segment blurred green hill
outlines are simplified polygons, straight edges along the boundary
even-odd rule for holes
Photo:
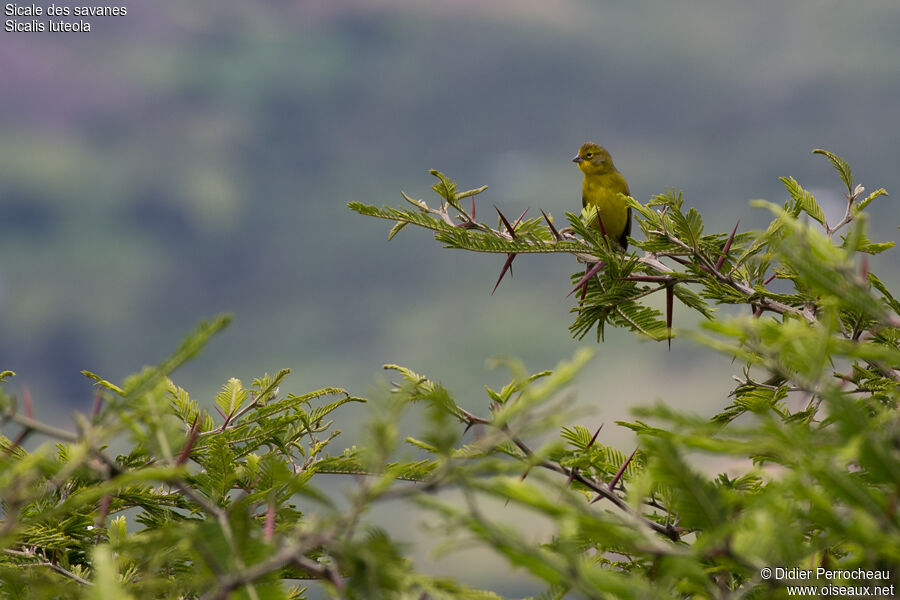
[[[546,368],[570,353],[568,276],[577,266],[564,260],[519,259],[514,278],[489,295],[503,258],[448,253],[420,233],[406,232],[387,245],[387,224],[371,222],[347,211],[345,202],[398,203],[400,189],[418,198],[430,194],[427,168],[440,168],[464,186],[490,185],[481,214],[492,212],[491,201],[509,214],[541,208],[557,216],[579,207],[580,176],[568,158],[588,138],[609,147],[639,201],[674,186],[705,214],[709,228],[751,227],[763,219],[746,205],[750,198],[784,199],[777,177],[791,174],[839,211],[836,181],[826,161],[808,154],[813,147],[827,147],[848,159],[866,187],[900,191],[897,161],[900,25],[894,0],[853,4],[805,0],[788,5],[641,0],[627,3],[570,1],[527,7],[515,2],[479,3],[352,2],[246,3],[200,0],[189,7],[170,1],[130,7],[127,17],[97,19],[90,34],[50,35],[0,33],[0,66],[4,82],[0,103],[0,368],[18,371],[13,387],[27,384],[41,409],[88,410],[93,392],[81,368],[116,379],[162,357],[197,320],[221,311],[236,312],[236,325],[182,373],[182,385],[208,395],[228,376],[251,377],[287,366],[296,371],[289,384],[301,390],[340,384],[363,394],[383,362],[403,363],[479,398],[484,359],[497,352],[522,356],[531,368]],[[615,333],[580,395],[621,417],[627,404],[694,392],[717,383],[697,381],[703,365],[687,342],[677,342],[674,352]],[[893,236],[899,212],[889,198],[875,209],[873,240]],[[630,392],[608,407],[610,389]]]

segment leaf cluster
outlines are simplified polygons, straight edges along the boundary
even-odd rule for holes
[[[331,598],[498,598],[495,594],[417,571],[398,533],[370,520],[370,508],[381,502],[411,503],[424,512],[440,553],[485,546],[544,587],[539,598],[788,598],[788,579],[763,577],[764,568],[821,569],[840,573],[816,584],[860,585],[840,572],[875,571],[878,576],[863,585],[898,586],[900,463],[900,301],[868,267],[866,256],[891,247],[866,240],[864,208],[884,190],[865,196],[845,161],[824,150],[846,189],[846,216],[830,225],[812,195],[791,178],[783,179],[789,198],[782,206],[763,204],[774,216],[764,232],[706,233],[699,211],[684,208],[681,193],[666,192],[644,205],[627,198],[646,240],[632,240],[643,255],[620,253],[578,215],[568,215],[569,227],[557,229],[551,217],[509,220],[500,210],[496,227],[477,221],[474,200],[485,188],[463,192],[436,171],[439,208],[408,198],[413,210],[351,205],[360,213],[396,221],[391,236],[407,225],[425,226],[450,247],[507,254],[504,272],[519,253],[570,253],[585,265],[573,278],[578,296],[573,334],[616,325],[659,340],[669,335],[674,299],[707,318],[689,338],[735,358],[734,389],[710,419],[659,405],[637,411],[635,420],[618,424],[637,433],[638,446],[623,450],[604,443],[604,429],[573,425],[571,384],[593,354],[583,349],[553,369],[531,373],[512,358],[494,361],[509,371],[509,383],[498,389],[487,388],[479,408],[464,405],[443,385],[400,365],[385,365],[394,382],[368,403],[373,412],[358,443],[340,446],[335,421],[365,401],[337,387],[287,394],[288,369],[257,378],[249,386],[230,378],[213,398],[199,403],[171,375],[229,321],[228,316],[200,325],[166,361],[116,383],[86,372],[98,389],[98,401],[91,416],[78,415],[76,432],[38,422],[28,394],[19,399],[0,386],[0,420],[18,435],[0,438],[0,598],[305,598],[304,583],[314,579]],[[323,478],[350,477],[355,485],[341,494],[323,492]],[[411,436],[401,426],[410,409],[426,413],[425,423]],[[38,434],[56,440],[26,452],[23,443]],[[657,291],[666,296],[665,314],[646,302]],[[729,304],[746,308],[742,317],[716,310]],[[500,505],[518,508],[513,520]],[[3,370],[0,385],[15,376]]]
[[[606,326],[620,326],[656,339],[668,337],[674,299],[706,318],[699,330],[685,332],[694,340],[734,357],[739,367],[733,392],[713,418],[700,418],[660,406],[638,412],[639,421],[619,423],[637,432],[641,445],[630,455],[600,443],[600,432],[578,426],[561,428],[562,444],[529,447],[518,430],[505,429],[496,419],[462,415],[463,424],[490,427],[511,437],[495,447],[512,449],[502,455],[523,465],[518,477],[493,464],[495,478],[474,478],[486,468],[465,464],[474,476],[464,483],[466,507],[428,500],[426,504],[444,518],[448,531],[464,530],[547,584],[546,599],[574,595],[593,598],[786,598],[790,581],[762,578],[762,567],[882,570],[883,579],[869,584],[897,585],[900,554],[900,519],[896,509],[900,478],[900,420],[897,409],[900,374],[900,303],[868,266],[867,256],[892,248],[893,242],[871,243],[865,235],[866,207],[885,192],[882,188],[866,196],[846,162],[831,152],[816,150],[831,161],[845,189],[846,212],[839,221],[829,224],[814,196],[791,177],[782,178],[789,198],[782,206],[759,202],[774,218],[764,231],[708,233],[697,210],[685,208],[681,193],[668,191],[643,204],[626,197],[645,239],[630,240],[638,253],[617,253],[580,215],[568,215],[569,227],[557,232],[550,217],[522,232],[501,215],[501,228],[473,225],[475,209],[449,217],[457,206],[442,195],[439,239],[454,248],[486,252],[526,253],[506,241],[529,246],[532,252],[568,252],[587,266],[571,277],[578,295],[572,332],[578,338],[595,328],[600,338]],[[529,530],[500,525],[479,506],[479,497],[503,498],[553,522],[551,539],[543,545],[529,544]],[[695,464],[698,454],[730,466],[712,476]],[[666,295],[666,315],[645,300],[657,291]],[[744,317],[717,310],[728,304],[748,308]],[[497,458],[485,450],[467,456],[479,462]],[[368,214],[389,219],[391,213],[367,207]],[[840,578],[816,583],[848,584]],[[423,215],[432,209],[416,201]]]
[[[235,377],[225,382],[211,403],[212,414],[170,378],[170,374],[231,320],[226,316],[198,327],[169,359],[115,384],[93,373],[84,373],[97,385],[98,401],[91,416],[79,416],[77,433],[49,427],[28,416],[34,409],[30,399],[0,394],[5,424],[22,428],[16,440],[0,436],[0,504],[4,513],[0,522],[0,598],[224,598],[231,597],[300,599],[306,597],[304,581],[319,580],[332,594],[352,598],[389,597],[393,592],[428,593],[437,598],[475,597],[463,585],[413,572],[393,541],[358,518],[383,492],[368,484],[365,476],[380,475],[387,481],[422,480],[430,470],[427,462],[379,463],[378,453],[350,446],[332,450],[339,433],[333,419],[343,406],[366,402],[339,388],[325,388],[298,395],[281,391],[290,370],[256,378],[248,388]],[[321,490],[321,478],[334,475],[358,475],[360,488],[342,501]],[[62,438],[27,453],[21,444],[32,434]]]

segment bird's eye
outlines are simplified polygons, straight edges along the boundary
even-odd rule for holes
[[[593,153],[591,152],[589,152],[585,154],[585,158],[587,159],[591,159],[593,155]]]

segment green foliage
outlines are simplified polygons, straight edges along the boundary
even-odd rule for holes
[[[644,205],[629,199],[646,240],[634,240],[643,255],[616,252],[576,215],[568,215],[570,226],[558,231],[550,219],[511,221],[501,214],[496,228],[480,223],[460,202],[485,190],[462,191],[438,172],[439,209],[413,199],[414,211],[351,205],[362,213],[407,225],[427,226],[443,244],[488,253],[567,252],[586,263],[589,276],[576,275],[575,336],[613,325],[656,338],[667,337],[668,317],[647,304],[647,297],[661,290],[707,319],[687,337],[736,358],[736,387],[712,418],[686,414],[662,404],[637,410],[635,421],[619,423],[637,433],[640,446],[625,451],[603,443],[603,431],[570,424],[571,384],[593,354],[585,349],[553,369],[531,373],[512,358],[494,361],[509,371],[509,384],[486,390],[480,410],[463,408],[449,388],[399,365],[385,365],[396,381],[369,403],[372,414],[358,443],[339,447],[333,421],[365,401],[337,387],[300,394],[284,393],[289,371],[258,377],[249,386],[230,378],[206,409],[171,379],[171,373],[229,321],[226,317],[201,325],[168,360],[115,384],[89,372],[103,401],[91,417],[77,416],[77,433],[49,427],[30,418],[30,404],[0,389],[2,423],[20,428],[16,439],[3,438],[0,462],[0,597],[304,598],[303,581],[316,580],[329,598],[499,598],[496,594],[418,572],[401,537],[367,516],[375,503],[400,502],[419,507],[446,553],[480,544],[544,587],[539,598],[788,598],[788,579],[764,576],[764,568],[880,571],[876,582],[833,577],[835,584],[897,586],[900,560],[900,417],[900,301],[868,267],[861,194],[846,163],[826,152],[847,189],[847,211],[842,221],[830,226],[812,196],[792,178],[783,179],[790,199],[782,206],[763,204],[775,217],[765,232],[706,233],[699,212],[684,208],[681,193],[666,192]],[[323,478],[340,475],[355,482],[340,498],[321,489]],[[403,434],[404,413],[414,410],[427,416],[416,435]],[[26,452],[21,443],[37,433],[59,440]],[[732,304],[751,309],[738,316],[715,310]],[[517,508],[515,520],[506,519],[505,505]]]
[[[217,417],[211,415],[168,377],[173,369],[198,351],[210,336],[228,323],[228,316],[198,327],[169,359],[116,385],[88,373],[101,390],[102,406],[91,418],[79,417],[79,434],[63,432],[36,422],[15,410],[15,399],[8,396],[7,422],[20,423],[26,432],[54,435],[70,441],[26,452],[15,442],[3,437],[4,457],[0,463],[3,515],[0,539],[5,552],[0,558],[0,597],[205,598],[226,597],[234,591],[251,598],[303,598],[303,589],[281,585],[292,580],[321,579],[351,597],[372,597],[359,592],[380,564],[371,562],[385,543],[363,533],[356,517],[377,494],[352,499],[350,513],[311,483],[315,475],[390,471],[391,480],[422,480],[429,472],[427,461],[385,464],[370,461],[371,453],[350,448],[331,453],[332,442],[341,433],[333,428],[333,414],[346,404],[365,401],[335,387],[298,395],[279,391],[289,370],[257,378],[249,388],[232,377],[215,397]],[[411,573],[408,568],[380,583],[387,587],[445,591],[443,597],[467,597],[461,586]],[[304,499],[320,510],[309,520],[297,503]],[[109,447],[128,447],[127,453],[114,456]]]
[[[645,205],[628,198],[646,240],[633,239],[637,253],[615,253],[578,215],[568,214],[570,228],[557,232],[549,218],[520,233],[518,225],[494,228],[475,221],[474,214],[449,201],[452,188],[435,189],[443,197],[439,210],[414,200],[422,215],[435,215],[435,238],[455,248],[484,252],[567,252],[589,266],[571,277],[578,295],[572,331],[579,338],[595,327],[600,337],[607,326],[624,327],[655,339],[666,337],[671,307],[665,316],[645,299],[662,291],[706,319],[699,331],[686,331],[690,338],[734,357],[743,365],[730,400],[711,418],[697,418],[662,406],[638,411],[639,421],[621,424],[639,433],[640,448],[630,457],[599,442],[600,434],[578,426],[561,428],[562,441],[531,448],[523,438],[541,439],[526,427],[503,429],[511,438],[495,445],[495,452],[467,447],[466,462],[453,468],[454,478],[468,493],[466,507],[422,499],[447,522],[447,531],[464,530],[549,586],[542,597],[559,598],[571,593],[589,598],[786,597],[788,580],[762,578],[762,567],[888,570],[885,580],[866,584],[897,585],[900,524],[896,509],[899,475],[897,389],[900,378],[900,304],[877,276],[870,272],[864,255],[888,250],[894,243],[872,243],[865,237],[866,208],[884,189],[863,197],[847,163],[832,153],[817,150],[831,161],[846,189],[847,211],[837,223],[829,224],[816,199],[793,178],[782,178],[790,199],[782,206],[758,203],[775,214],[769,227],[759,232],[706,233],[699,212],[685,208],[681,193],[666,191]],[[503,498],[553,522],[553,536],[545,546],[530,545],[527,529],[499,526],[477,505],[480,497]],[[493,395],[493,416],[484,418],[449,411],[467,426],[497,427],[497,408],[510,400]],[[712,477],[694,463],[698,452],[730,461],[729,471]],[[749,306],[751,315],[739,316],[715,311],[725,305]],[[357,212],[390,219],[390,210],[352,205]],[[506,461],[525,463],[518,478]]]

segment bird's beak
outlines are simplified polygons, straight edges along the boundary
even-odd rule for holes
[[[574,158],[573,157],[572,162],[579,163],[585,162],[584,161],[584,160],[580,155],[576,154]]]

